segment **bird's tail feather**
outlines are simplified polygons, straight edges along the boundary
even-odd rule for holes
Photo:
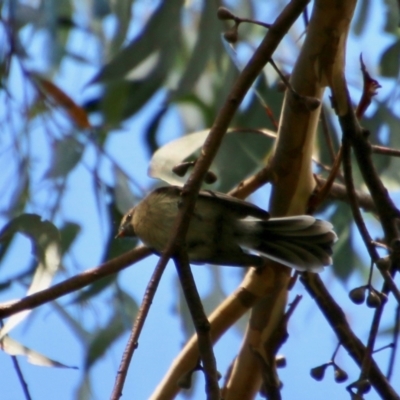
[[[268,258],[298,270],[316,272],[322,270],[324,266],[332,265],[332,246],[337,239],[336,235],[332,229],[332,225],[328,222],[316,219],[313,216],[304,216],[277,218],[264,221],[253,221],[256,225],[256,233],[255,237],[253,236],[250,248],[265,255]]]

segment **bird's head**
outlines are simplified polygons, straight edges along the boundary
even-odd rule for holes
[[[116,238],[127,237],[132,237],[136,236],[136,235],[133,224],[133,217],[135,212],[135,208],[131,208],[124,216],[120,224]]]

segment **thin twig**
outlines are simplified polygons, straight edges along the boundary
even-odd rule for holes
[[[322,107],[320,117],[323,135],[324,135],[325,142],[327,146],[330,158],[332,164],[335,160],[336,156],[334,147],[331,135],[329,130],[328,123],[326,115],[326,112],[324,107]]]
[[[397,228],[396,219],[400,217],[400,213],[396,206],[390,197],[387,190],[383,184],[378,173],[375,168],[371,156],[372,151],[371,146],[368,140],[369,133],[361,128],[351,107],[349,107],[348,113],[338,118],[343,131],[343,135],[349,142],[353,148],[357,161],[359,167],[364,180],[374,201],[378,213],[382,223],[382,227],[384,231],[386,242],[390,244],[399,237]]]
[[[349,94],[346,87],[347,113],[339,117],[339,121],[343,132],[343,164],[345,171],[346,184],[351,202],[353,214],[356,220],[357,225],[373,261],[378,262],[378,255],[363,221],[354,196],[354,187],[351,176],[350,146],[353,147],[360,171],[373,199],[379,215],[385,235],[386,243],[391,245],[398,237],[398,233],[396,221],[400,214],[379,177],[371,158],[371,147],[368,141],[368,132],[362,130],[358,122],[355,114],[351,106]],[[363,359],[360,379],[368,377],[370,368],[373,362],[371,354],[372,353],[384,306],[384,302],[382,302],[375,312],[368,340],[367,350]],[[394,274],[399,264],[399,256],[398,252],[393,252],[391,256],[392,262],[392,274]],[[382,291],[385,295],[389,290],[389,285],[393,284],[393,280],[385,280]]]
[[[359,168],[373,200],[382,225],[385,236],[385,242],[390,246],[398,239],[399,235],[397,227],[397,220],[400,216],[400,213],[390,197],[375,168],[371,158],[371,147],[368,141],[368,132],[362,130],[351,107],[349,107],[347,114],[340,117],[339,121],[343,131],[343,146],[347,146],[346,152],[349,152],[349,145],[353,146]],[[385,281],[384,289],[382,291],[385,295],[390,288],[398,299],[399,294],[396,286],[392,278],[400,264],[400,253],[394,250],[390,255],[392,263],[391,273],[386,273],[383,269],[379,268]],[[378,255],[367,231],[360,224],[359,228],[364,240],[372,259],[376,262],[378,261]],[[352,208],[354,217],[360,212],[355,209],[357,205],[353,204]],[[346,155],[347,162],[343,164],[348,166],[351,162],[349,153]],[[347,95],[349,104],[350,104],[348,92]]]
[[[288,338],[287,325],[290,318],[293,314],[302,298],[301,294],[296,296],[289,306],[288,309],[282,317],[271,336],[269,343],[270,348],[268,352],[267,360],[257,352],[255,354],[260,362],[263,382],[263,391],[267,398],[273,400],[281,399],[280,386],[280,382],[276,370],[276,354],[278,350]]]
[[[147,247],[140,246],[120,256],[106,262],[97,267],[84,272],[57,284],[49,288],[15,301],[4,303],[0,305],[0,319],[10,316],[20,311],[36,308],[41,305],[82,288],[100,279],[118,272],[141,260],[152,253]]]
[[[252,24],[258,25],[263,27],[267,29],[271,28],[271,24],[266,23],[261,21],[245,18],[242,18],[238,17],[238,21],[240,21],[240,23],[246,22]]]
[[[326,181],[322,187],[316,187],[313,192],[308,201],[307,209],[306,214],[313,214],[316,210],[327,198],[337,176],[339,172],[342,159],[342,146],[338,152],[336,156],[328,177]]]
[[[352,330],[343,311],[335,301],[329,292],[325,287],[320,277],[317,274],[303,273],[300,278],[306,289],[313,298],[328,322],[336,334],[339,341],[356,363],[361,367],[366,354],[366,348]],[[400,400],[399,396],[390,384],[372,358],[367,377],[378,393],[384,400]]]
[[[366,247],[371,258],[372,262],[370,274],[370,278],[371,278],[373,266],[379,259],[379,255],[371,238],[365,224],[360,211],[355,193],[355,189],[352,175],[351,154],[351,144],[349,136],[344,131],[342,145],[343,153],[343,166],[345,182],[354,219]],[[362,362],[360,376],[359,380],[367,378],[369,373],[376,336],[378,331],[384,305],[382,302],[375,312],[368,338],[367,348]],[[360,394],[360,388],[356,391]]]
[[[272,181],[273,175],[271,170],[268,165],[262,169],[252,176],[243,181],[235,188],[228,193],[232,196],[242,199],[247,198],[251,194],[261,187],[266,183]]]
[[[384,306],[384,302],[382,302],[377,308],[374,314],[373,321],[372,321],[367,343],[367,346],[363,361],[361,366],[361,370],[360,374],[359,381],[368,378],[370,368],[372,361],[372,355],[374,350],[375,342],[378,332],[383,312]],[[357,390],[358,393],[361,394],[361,386]]]
[[[30,394],[29,389],[21,370],[18,360],[16,356],[11,356],[12,361],[15,369],[24,394],[26,400],[32,400],[32,398]]]
[[[151,278],[146,288],[142,302],[135,320],[134,325],[124,351],[117,374],[110,400],[118,400],[122,395],[122,391],[126,378],[131,360],[134,352],[138,345],[138,341],[142,330],[159,283],[169,259],[168,257],[161,257],[159,260]]]
[[[355,114],[359,121],[371,103],[374,96],[376,96],[378,90],[381,86],[377,80],[373,79],[368,72],[366,68],[362,58],[362,54],[360,54],[360,62],[363,79],[363,90],[362,95],[356,109]]]
[[[390,290],[394,296],[399,305],[400,305],[400,292],[392,276],[387,268],[387,263],[385,262],[381,263],[380,261],[384,261],[382,259],[376,264],[385,282]]]
[[[351,145],[345,134],[343,137],[342,150],[343,148],[343,166],[346,188],[350,205],[354,219],[365,245],[372,260],[375,264],[379,259],[379,255],[371,238],[365,224],[360,211],[354,185],[352,173],[351,156]]]
[[[372,145],[371,148],[373,153],[376,154],[384,155],[389,156],[400,157],[400,150],[377,145]]]
[[[396,309],[394,321],[395,321],[395,324],[393,332],[393,342],[392,349],[389,362],[387,375],[387,379],[390,380],[392,376],[395,362],[396,353],[400,330],[400,305],[398,305]]]
[[[321,101],[315,97],[305,96],[306,95],[301,95],[295,90],[294,89],[290,82],[286,77],[280,70],[273,60],[272,58],[268,61],[277,73],[286,87],[292,94],[294,99],[303,103],[303,104],[309,111],[313,111],[317,109],[320,105]]]
[[[336,356],[340,348],[341,344],[342,343],[338,342],[336,349],[335,349],[331,358],[331,362],[334,363],[335,361]]]
[[[283,319],[283,324],[287,325],[288,322],[290,318],[293,314],[298,305],[302,299],[302,295],[296,295],[294,299],[289,305],[287,312],[284,314]]]
[[[190,267],[187,252],[181,251],[174,259],[176,268],[179,276],[183,291],[197,334],[200,357],[202,361],[204,373],[205,374],[207,399],[211,399],[220,400],[220,390],[218,384],[218,375],[215,358],[213,352],[213,346],[210,333],[210,324],[205,313],[200,297],[198,293]]]
[[[357,200],[359,206],[366,211],[371,212],[376,212],[375,204],[369,194],[360,190],[355,190],[354,194]],[[345,185],[337,183],[333,183],[328,197],[331,199],[349,203],[349,198],[346,187]],[[326,179],[318,175],[314,175],[318,185],[324,186]]]

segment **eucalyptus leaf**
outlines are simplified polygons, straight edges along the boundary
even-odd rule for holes
[[[134,205],[135,201],[135,197],[129,187],[128,178],[124,172],[121,169],[114,165],[114,178],[115,182],[114,189],[115,204],[118,210],[123,214],[127,211]]]
[[[78,141],[72,137],[68,137],[64,139],[56,141],[53,147],[52,158],[51,164],[48,170],[45,175],[47,178],[51,178],[53,179],[61,177],[66,177],[67,174],[72,171],[81,159],[84,150],[84,146]]]
[[[96,296],[101,293],[108,288],[114,283],[116,279],[116,275],[110,275],[112,276],[105,277],[96,281],[89,285],[85,288],[80,291],[79,292],[72,302],[74,304],[83,304],[88,301],[93,299]]]
[[[352,225],[348,222],[352,220],[352,216],[350,208],[346,203],[338,203],[337,207],[330,220],[335,228],[335,231],[339,239],[334,248],[333,263],[332,267],[335,275],[344,282],[346,282],[355,270],[359,270],[363,267],[363,263],[354,248],[355,243],[352,231]]]
[[[384,52],[381,58],[381,72],[382,76],[394,78],[398,76],[400,63],[400,39],[398,39],[387,48]]]
[[[46,356],[27,347],[16,341],[8,336],[4,336],[0,341],[0,348],[6,353],[15,356],[23,356],[27,357],[27,361],[32,364],[39,366],[50,367],[64,368],[68,368],[77,369],[77,367],[72,366],[68,366],[64,364],[57,361],[51,359]]]
[[[63,254],[68,253],[67,252],[77,237],[81,230],[81,226],[77,224],[72,222],[66,221],[63,226],[60,230],[61,242],[61,246],[62,252]]]
[[[229,129],[224,139],[219,152],[211,166],[210,170],[217,174],[218,180],[216,185],[219,190],[225,191],[231,188],[249,175],[253,171],[262,166],[265,159],[272,146],[275,135],[273,132],[265,130],[254,131],[235,129]],[[190,158],[196,156],[196,152],[201,148],[209,132],[208,130],[202,131],[186,135],[167,144],[155,152],[150,162],[149,171],[150,176],[164,181],[169,184],[182,186],[185,182],[190,171],[182,177],[178,176],[173,173],[173,168],[177,165]],[[235,167],[240,164],[240,169]]]
[[[114,2],[110,2],[109,6],[110,6],[117,20],[117,26],[116,31],[111,44],[110,49],[119,49],[126,39],[126,36],[128,32],[132,16],[132,12],[133,0],[119,0]]]
[[[217,3],[210,1],[205,1],[203,5],[203,9],[198,29],[198,36],[190,58],[187,63],[187,67],[180,80],[174,95],[178,97],[187,93],[191,90],[203,72],[207,64],[212,51],[218,44],[215,38],[217,37],[220,30],[220,23],[216,17],[217,11]]]
[[[169,65],[168,60],[171,55],[167,58],[161,58],[152,72],[145,79],[135,80],[130,80],[122,79],[118,81],[114,81],[105,85],[102,98],[95,99],[90,101],[90,106],[101,110],[107,123],[112,126],[118,126],[122,120],[127,119],[141,109],[160,88],[167,75]]]
[[[152,53],[158,49],[167,48],[171,51],[179,31],[180,21],[180,11],[183,4],[183,0],[170,0],[164,2],[157,8],[139,36],[131,43],[127,46],[106,65],[100,71],[93,80],[93,82],[104,82],[112,80],[119,80],[125,76],[130,71],[137,66]],[[170,29],[173,25],[178,29]]]
[[[119,289],[117,293],[121,304],[123,307],[123,312],[114,312],[110,319],[105,325],[105,327],[97,332],[89,346],[86,357],[85,364],[85,370],[89,369],[94,363],[102,357],[102,356],[119,337],[126,331],[132,327],[127,325],[127,320],[126,316],[129,316],[129,322],[133,319],[137,313],[138,309],[136,302],[125,292]]]
[[[385,0],[384,5],[386,9],[385,16],[386,16],[385,27],[384,26],[385,31],[389,33],[393,33],[398,32],[400,14],[399,11],[399,5],[397,0]]]
[[[353,32],[358,36],[362,34],[366,26],[367,19],[371,8],[372,3],[368,0],[361,0],[358,8],[359,10],[357,14],[356,15],[353,26]]]
[[[28,237],[32,242],[32,247],[38,262],[31,284],[27,292],[27,296],[49,287],[55,274],[58,270],[61,262],[61,254],[60,237],[58,229],[49,221],[41,221],[41,216],[34,214],[24,214],[15,218],[4,227],[0,233],[0,241],[14,235],[17,231]],[[31,310],[26,310],[15,314],[10,317],[0,331],[0,340],[23,320],[28,316]]]

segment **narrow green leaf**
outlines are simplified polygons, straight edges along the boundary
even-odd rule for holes
[[[23,214],[9,222],[0,233],[0,241],[6,239],[19,232],[31,239],[34,254],[38,260],[38,264],[35,271],[31,284],[27,292],[27,295],[40,291],[50,286],[52,280],[60,265],[61,259],[60,237],[58,229],[49,221],[41,221],[41,216],[34,214]],[[13,315],[7,321],[0,331],[0,339],[3,337],[22,321],[32,310],[27,310]]]
[[[236,130],[230,129],[223,142],[219,152],[210,169],[213,172],[217,174],[218,180],[216,184],[219,190],[227,191],[247,176],[262,164],[273,143],[274,132],[264,130],[256,131]],[[172,185],[182,185],[186,180],[190,170],[182,177],[173,173],[173,168],[190,157],[194,157],[203,144],[210,130],[205,130],[184,136],[169,143],[155,152],[150,162],[149,171],[149,175],[162,180]],[[234,156],[235,161],[235,165],[242,165],[240,169],[236,168],[232,168],[232,160]]]
[[[27,357],[27,361],[32,364],[39,366],[77,369],[77,367],[72,366],[68,366],[64,364],[57,361],[51,359],[46,356],[27,347],[16,341],[8,336],[4,336],[0,341],[0,348],[8,354],[15,356],[23,356]]]
[[[117,296],[119,300],[119,305],[124,308],[115,312],[103,329],[101,329],[97,332],[88,348],[85,364],[85,369],[88,370],[97,360],[101,358],[114,342],[127,330],[131,328],[130,323],[138,312],[138,307],[135,301],[125,292],[119,289],[117,293]],[[127,326],[127,318],[128,316],[129,324]]]
[[[68,137],[62,140],[57,140],[54,145],[51,164],[48,170],[45,175],[47,179],[48,178],[55,179],[55,178],[64,177],[70,172],[71,172],[81,159],[84,150],[84,146],[79,142],[75,139],[71,137]]]
[[[212,1],[205,1],[203,5],[203,9],[198,29],[198,36],[190,58],[187,64],[187,67],[180,80],[177,88],[174,92],[174,96],[178,97],[183,94],[190,92],[204,70],[212,53],[212,49],[220,45],[216,39],[220,31],[220,22],[217,18],[217,4]]]
[[[104,82],[112,80],[119,80],[125,76],[130,71],[148,57],[152,53],[157,50],[170,46],[170,51],[172,47],[180,26],[180,11],[183,4],[183,0],[170,0],[161,3],[159,7],[154,13],[137,39],[136,39],[126,47],[97,74],[92,82]]]
[[[400,40],[397,40],[388,47],[384,52],[382,56],[380,64],[381,64],[381,73],[383,76],[390,77],[394,78],[398,76],[399,72],[400,60]]]

